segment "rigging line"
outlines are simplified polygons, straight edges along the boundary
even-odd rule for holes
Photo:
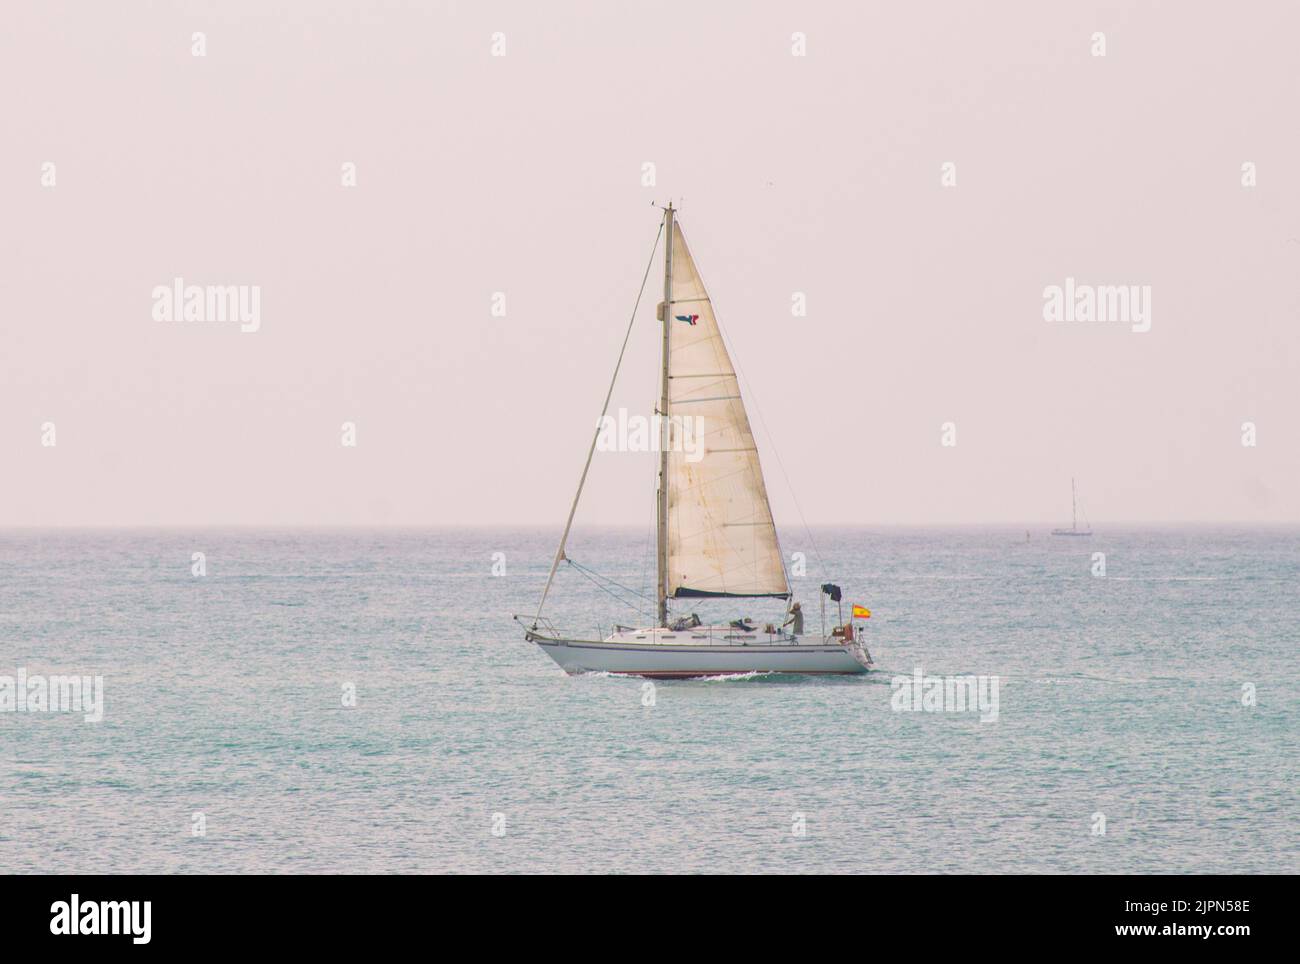
[[[630,588],[603,574],[582,565],[571,559],[565,559],[569,564],[580,571],[603,580],[634,596],[638,596],[647,599],[651,598],[644,594]]]
[[[579,569],[578,574],[589,580],[596,588],[609,595],[622,605],[628,605],[627,601],[622,598],[606,587],[602,585],[591,576]]]
[[[631,603],[600,583],[596,579],[581,568],[577,568],[579,574],[591,581],[597,588],[609,595],[619,603],[639,613],[641,612],[639,605]]]
[[[539,619],[560,561],[565,558],[564,551],[579,501],[593,458],[603,421],[607,411],[635,321],[640,302],[652,267],[666,218],[660,223],[634,307],[602,409],[575,495],[535,616],[534,627]]]

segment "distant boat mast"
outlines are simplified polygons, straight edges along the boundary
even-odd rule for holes
[[[1059,528],[1052,530],[1052,535],[1067,536],[1088,536],[1092,534],[1090,527],[1081,530],[1078,526],[1077,487],[1075,478],[1071,477],[1072,501],[1072,523],[1070,529]]]

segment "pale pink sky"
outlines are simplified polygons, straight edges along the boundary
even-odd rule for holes
[[[1200,520],[1300,521],[1300,57],[1300,7],[1290,3],[895,4],[609,3],[388,4],[234,3],[118,4],[9,2],[0,44],[4,144],[0,167],[0,525],[562,523],[657,225],[651,200],[679,199],[683,225],[741,366],[778,522],[798,521],[772,442],[810,523],[1058,522],[1069,515],[1069,476],[1077,474],[1092,522]],[[179,275],[193,283],[262,286],[261,329],[153,321],[151,290]],[[1082,283],[1151,285],[1153,328],[1044,322],[1042,289],[1069,276]],[[643,455],[599,455],[579,521],[643,524],[651,517],[651,465]],[[659,265],[655,267],[615,403],[645,413],[655,397]],[[339,186],[342,162],[357,163],[358,187]],[[939,446],[942,422],[957,423],[957,447]],[[793,291],[807,292],[808,317],[791,317]],[[1258,424],[1258,447],[1240,445],[1244,420]],[[357,423],[358,447],[340,445],[342,422]],[[490,315],[492,292],[507,292],[507,317]],[[207,34],[207,57],[190,56],[192,32]],[[641,186],[642,162],[657,164],[658,185]],[[1106,57],[1089,55],[1093,32],[1106,33]],[[1245,161],[1257,164],[1258,186],[1240,186]],[[793,32],[807,34],[807,57],[791,56]],[[957,186],[939,185],[945,161],[957,164]],[[42,423],[56,423],[57,446],[41,446]],[[56,164],[56,187],[41,186],[42,163]],[[506,34],[506,57],[490,56],[495,31]]]

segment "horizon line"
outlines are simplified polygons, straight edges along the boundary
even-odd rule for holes
[[[309,522],[169,522],[16,524],[0,523],[0,532],[78,530],[159,530],[226,529],[352,530],[449,529],[563,529],[562,523],[518,522],[426,522],[343,522],[331,523]],[[850,522],[776,523],[776,529],[837,529],[1013,528],[1017,529],[1064,528],[1060,521],[993,521],[883,522]],[[1140,527],[1156,528],[1229,526],[1244,527],[1300,527],[1300,519],[1272,520],[1129,520],[1116,521],[1088,530],[1094,535],[1109,529]],[[623,529],[641,531],[646,527],[639,523],[593,522],[575,524],[574,529]]]

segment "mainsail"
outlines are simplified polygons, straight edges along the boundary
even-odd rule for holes
[[[681,437],[680,444],[670,444],[666,467],[667,509],[664,592],[673,597],[728,596],[789,596],[788,585],[754,438],[741,398],[738,382],[706,290],[676,219],[671,218],[671,301],[660,309],[666,313],[663,324],[671,326],[667,366],[670,425],[674,435],[683,430],[684,420],[702,429],[702,438]]]

